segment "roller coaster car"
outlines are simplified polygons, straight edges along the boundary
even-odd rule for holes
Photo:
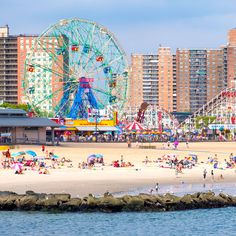
[[[116,81],[114,80],[109,82],[109,87],[112,88],[116,87]]]
[[[112,96],[110,97],[109,98],[109,103],[114,103],[116,101],[117,97],[116,96]]]
[[[73,44],[71,47],[71,49],[74,53],[75,52],[79,51],[79,46],[77,44]]]
[[[111,72],[111,67],[105,67],[103,70],[105,74],[107,74]]]
[[[58,48],[60,49],[56,49],[56,54],[59,55],[63,55],[65,53],[65,49],[63,48]]]
[[[112,76],[112,78],[117,78],[117,74],[115,73],[113,73]]]
[[[97,57],[96,58],[97,63],[98,62],[102,62],[103,60],[103,56],[99,56]]]
[[[122,75],[127,76],[128,74],[128,72],[126,71],[122,73],[124,74]]]
[[[31,94],[34,94],[35,90],[35,88],[33,87],[29,87],[28,91],[30,95]]]
[[[27,70],[29,72],[34,72],[35,70],[34,66],[32,65],[30,65]]]
[[[89,53],[90,49],[91,49],[89,45],[87,44],[85,44],[83,48],[83,52],[85,53]]]

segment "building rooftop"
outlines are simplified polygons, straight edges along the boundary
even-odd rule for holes
[[[47,118],[35,117],[31,118],[27,116],[27,112],[23,110],[19,109],[7,109],[9,108],[3,109],[4,108],[0,109],[0,127],[58,127],[62,126],[53,121]]]
[[[58,127],[62,126],[53,121],[47,118],[43,118],[35,117],[31,118],[27,117],[0,117],[0,127]]]

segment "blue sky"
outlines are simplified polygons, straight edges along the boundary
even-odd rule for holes
[[[236,0],[142,0],[60,0],[0,0],[0,25],[8,24],[12,35],[21,33],[32,34],[39,34],[51,25],[62,19],[75,17],[88,19],[99,23],[107,27],[110,31],[114,33],[126,52],[128,56],[132,53],[156,53],[157,49],[159,45],[171,47],[174,51],[177,48],[215,48],[227,42],[227,31],[232,28],[236,27]]]

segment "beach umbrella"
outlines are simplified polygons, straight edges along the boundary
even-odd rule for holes
[[[134,130],[132,131],[141,131],[145,129],[140,123],[135,120],[136,121],[134,121],[126,126],[125,129],[130,131]]]
[[[20,152],[13,153],[12,152],[11,157],[16,157],[27,154],[23,151]]]
[[[54,159],[52,158],[56,159],[60,157],[58,155],[54,155],[50,158]]]
[[[38,155],[33,151],[31,150],[27,150],[26,153],[27,154],[28,154],[34,157]]]
[[[91,154],[87,157],[90,158],[96,158],[96,154]]]
[[[99,158],[103,158],[103,155],[101,154],[96,154],[96,157]]]
[[[15,169],[15,171],[20,170],[18,169],[22,169],[23,165],[22,163],[16,162],[12,165],[11,164],[11,168]]]

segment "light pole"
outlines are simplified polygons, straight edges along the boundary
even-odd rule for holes
[[[100,112],[96,110],[95,115],[95,142],[97,142],[97,130],[98,132],[97,127],[98,123],[97,118],[100,117],[99,113]]]

